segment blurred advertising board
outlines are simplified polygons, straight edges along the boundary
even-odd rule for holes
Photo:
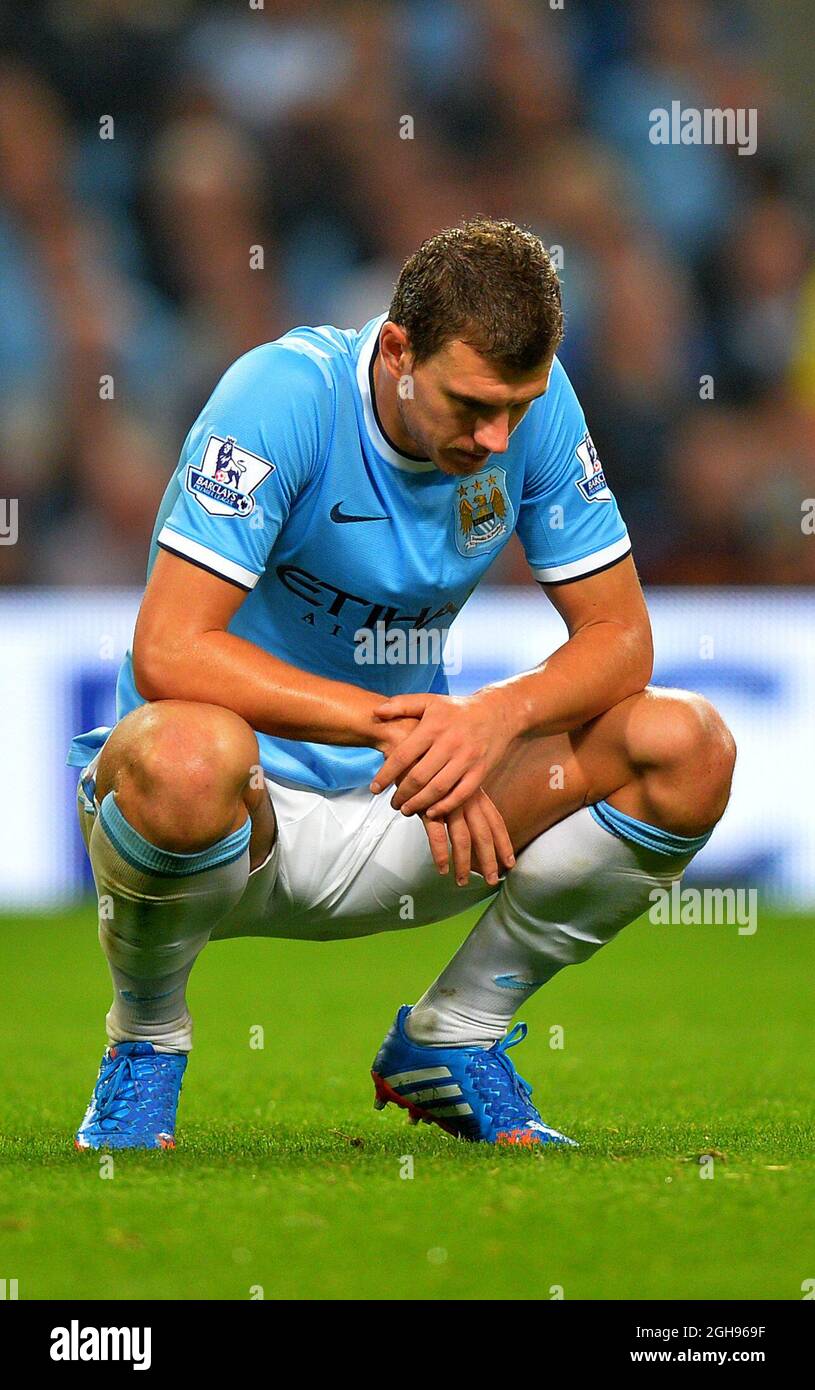
[[[722,886],[756,886],[765,900],[800,907],[815,906],[815,820],[809,812],[815,756],[815,597],[799,590],[662,590],[648,593],[656,646],[655,683],[698,690],[717,704],[736,736],[739,756],[731,805],[710,843],[697,858],[687,878]],[[64,765],[72,733],[113,722],[115,681],[119,663],[131,639],[140,593],[132,590],[24,590],[0,594],[0,734],[5,791],[0,808],[0,909],[43,908],[70,901],[92,888],[74,811],[76,771]],[[566,638],[558,615],[533,589],[481,589],[462,612],[448,636],[445,662],[452,691],[463,692],[537,664]]]

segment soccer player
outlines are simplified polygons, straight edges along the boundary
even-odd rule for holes
[[[648,906],[651,890],[677,879],[724,812],[734,763],[734,741],[715,710],[698,695],[653,687],[649,622],[624,526],[571,384],[555,354],[564,332],[559,282],[540,239],[508,222],[476,219],[428,239],[404,265],[389,310],[358,331],[301,327],[244,355],[227,371],[189,433],[158,513],[133,643],[118,676],[116,726],[75,738],[68,761],[79,767],[78,810],[99,896],[99,936],[114,980],[107,1049],[76,1143],[80,1148],[170,1147],[192,1030],[184,989],[195,959],[209,941],[245,935],[327,940],[432,923],[478,904],[485,909],[469,938],[416,1005],[401,1007],[372,1067],[378,1108],[390,1101],[468,1141],[527,1144],[572,1142],[543,1122],[507,1051],[525,1035],[525,1024],[508,1031],[517,1009],[562,967],[584,961]],[[449,695],[441,662],[443,634],[515,529],[535,578],[566,623],[569,640],[536,668],[462,698]]]

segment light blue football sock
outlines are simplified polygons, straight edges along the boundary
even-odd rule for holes
[[[192,1021],[185,1001],[186,984],[193,964],[217,922],[236,905],[244,892],[249,872],[250,821],[206,849],[188,854],[168,851],[151,844],[125,819],[111,791],[103,800],[89,837],[89,852],[97,888],[99,907],[99,939],[111,969],[115,998],[106,1019],[109,1042],[151,1041],[159,1052],[188,1052],[192,1045]]]
[[[709,836],[687,839],[644,824],[603,803],[579,810],[539,836],[519,854],[499,893],[440,977],[433,983],[408,1017],[405,1030],[415,1042],[438,1046],[489,1046],[505,1034],[517,1010],[562,967],[585,961],[648,908],[654,888],[669,887]]]
[[[607,801],[603,800],[587,808],[595,821],[605,829],[623,839],[665,856],[694,855],[707,843],[713,833],[712,829],[699,836],[689,837],[670,832],[634,818],[610,805]]]

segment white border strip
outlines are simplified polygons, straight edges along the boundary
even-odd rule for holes
[[[250,590],[258,583],[259,575],[202,544],[177,532],[165,524],[157,537],[157,544],[166,544],[169,549],[203,565],[225,578],[233,581]]]
[[[600,550],[578,560],[559,566],[531,569],[535,579],[544,583],[557,582],[590,575],[624,555],[631,547],[631,542],[627,532],[625,536]]]

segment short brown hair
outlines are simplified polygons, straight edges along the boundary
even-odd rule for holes
[[[539,237],[509,221],[477,217],[432,236],[423,243],[402,268],[389,311],[389,318],[407,331],[416,363],[429,359],[452,339],[460,339],[511,374],[525,374],[550,357],[562,340],[564,328],[560,284],[548,252]]]

